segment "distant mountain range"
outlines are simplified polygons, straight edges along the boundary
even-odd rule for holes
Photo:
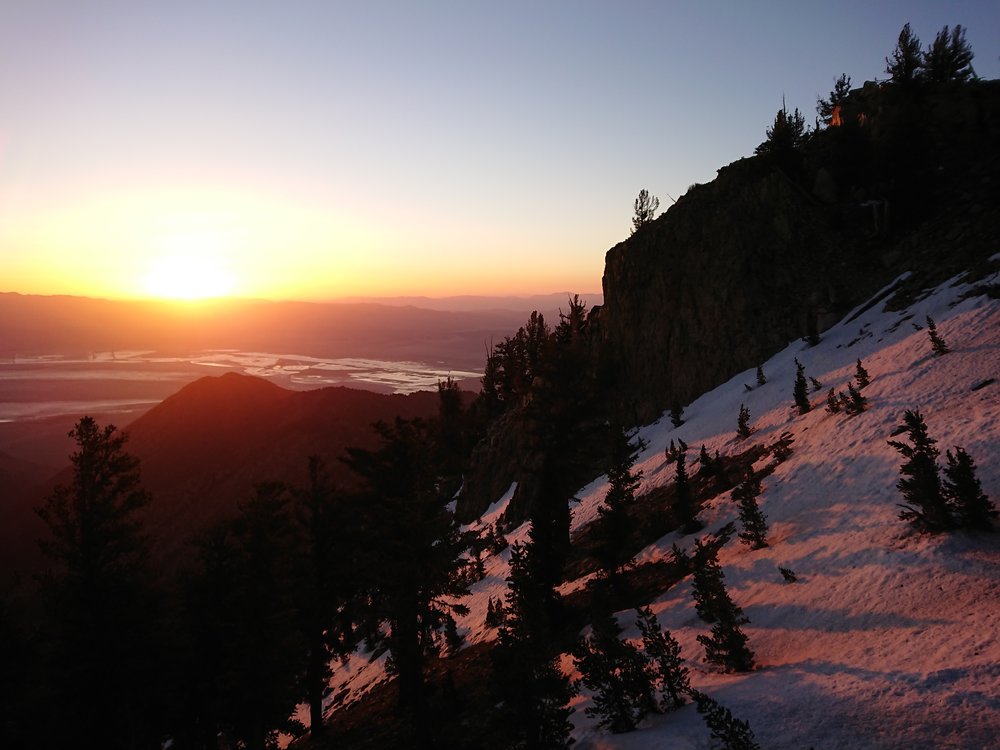
[[[213,349],[234,349],[332,357],[363,357],[387,360],[445,361],[458,368],[482,367],[486,345],[515,331],[534,309],[556,319],[560,307],[567,308],[568,294],[523,297],[388,298],[377,301],[309,302],[274,302],[254,300],[218,300],[190,303],[97,299],[67,296],[42,296],[0,292],[0,360],[39,354],[78,354],[130,350],[154,350],[165,353],[184,353]]]

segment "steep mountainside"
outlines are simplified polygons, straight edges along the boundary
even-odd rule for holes
[[[941,86],[902,101],[896,90],[867,86],[851,99],[855,119],[842,127],[825,129],[785,162],[755,156],[723,168],[714,182],[694,187],[664,214],[607,252],[600,326],[611,357],[618,367],[621,407],[648,420],[675,401],[684,402],[772,355],[787,341],[827,327],[890,280],[910,270],[918,289],[936,284],[994,253],[1000,220],[1000,81],[961,86]]]
[[[728,674],[706,661],[700,637],[711,628],[695,614],[689,578],[671,576],[672,545],[691,551],[694,541],[740,521],[731,492],[697,479],[702,531],[649,536],[635,548],[636,604],[649,602],[660,623],[677,638],[693,687],[708,694],[751,725],[760,746],[769,750],[905,748],[928,750],[993,747],[1000,730],[1000,638],[1000,550],[997,533],[965,531],[928,535],[899,519],[899,454],[888,444],[907,409],[920,409],[941,453],[961,445],[975,458],[984,493],[1000,502],[1000,303],[975,285],[951,283],[924,294],[899,311],[876,302],[850,312],[812,347],[797,339],[762,364],[767,383],[757,386],[753,368],[684,405],[687,421],[675,429],[666,414],[636,432],[647,444],[634,468],[643,472],[638,509],[645,518],[662,512],[676,481],[674,463],[663,456],[671,440],[688,443],[689,476],[697,476],[699,446],[728,460],[747,459],[764,486],[758,503],[768,519],[768,547],[753,551],[733,537],[719,554],[730,594],[751,620],[744,628],[758,665],[752,672]],[[392,747],[390,697],[384,656],[359,653],[336,667],[328,707],[332,713],[337,747]],[[692,703],[671,714],[649,716],[634,733],[610,734],[584,713],[594,699],[586,688],[573,702],[574,747],[584,750],[650,750],[666,746],[691,750],[717,747]],[[484,621],[492,599],[506,597],[510,547],[485,559],[485,577],[475,584],[459,629],[471,645],[433,670],[437,676],[453,672],[461,689],[480,690],[475,674],[463,674],[497,635]],[[574,547],[581,550],[609,487],[604,476],[579,490],[572,510]],[[846,391],[860,358],[870,375],[866,409],[853,416],[824,410],[827,388]],[[811,393],[812,411],[801,416],[792,399],[797,358],[824,387]],[[569,573],[561,591],[569,602],[584,594],[591,575],[585,565]],[[468,528],[481,530],[505,514],[514,487]],[[935,357],[923,322],[930,314],[951,351]],[[639,643],[634,610],[622,609],[617,616],[627,638]],[[752,433],[745,441],[735,438],[739,406],[749,407]],[[464,722],[465,739],[489,747],[476,722]],[[985,285],[1000,283],[1000,255],[993,256]],[[778,456],[772,447],[785,434],[791,438],[791,453]],[[509,531],[507,542],[525,541],[527,524]],[[571,654],[565,653],[561,668],[578,678]],[[786,582],[778,567],[793,570],[796,580]]]

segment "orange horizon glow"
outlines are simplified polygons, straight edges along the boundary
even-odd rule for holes
[[[599,289],[601,264],[568,268],[564,258],[571,249],[558,247],[559,238],[550,238],[554,248],[538,247],[539,239],[524,231],[497,237],[485,235],[472,220],[423,219],[427,239],[406,234],[394,220],[368,213],[349,214],[331,209],[337,198],[308,188],[276,194],[245,185],[241,187],[177,185],[173,187],[123,189],[91,195],[81,190],[60,203],[73,209],[24,204],[0,230],[0,245],[15,249],[4,269],[1,291],[48,295],[64,294],[99,298],[189,301],[226,298],[319,301],[350,297],[448,296],[513,296]],[[520,249],[537,246],[531,269],[512,261],[509,243]]]

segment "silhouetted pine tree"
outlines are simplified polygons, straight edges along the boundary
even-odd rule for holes
[[[740,519],[743,528],[738,537],[752,549],[760,549],[768,546],[766,537],[768,530],[765,516],[757,504],[757,498],[761,492],[761,483],[750,467],[746,473],[742,482],[733,489],[732,495],[734,500],[738,503]]]
[[[295,607],[298,621],[307,649],[306,669],[301,677],[304,696],[309,706],[311,735],[317,737],[325,734],[322,705],[332,671],[331,666],[335,658],[344,657],[352,651],[358,639],[353,626],[362,593],[359,583],[363,576],[360,566],[359,538],[352,527],[361,510],[354,507],[347,496],[335,488],[320,457],[311,456],[308,461],[308,486],[293,492],[293,516],[296,526],[295,558],[293,562],[296,587]]]
[[[692,492],[686,469],[686,453],[683,449],[676,452],[675,463],[675,490],[674,503],[672,508],[681,530],[685,533],[690,533],[702,527],[696,517],[696,511]]]
[[[598,507],[598,519],[597,523],[598,541],[597,555],[603,575],[617,584],[621,573],[632,559],[630,543],[637,525],[631,509],[635,504],[635,493],[641,481],[642,472],[632,472],[639,446],[631,442],[624,429],[617,425],[611,430],[610,466],[607,472],[609,487],[603,504]]]
[[[729,597],[727,591],[725,598],[717,602],[719,618],[713,625],[710,636],[700,635],[696,638],[705,648],[707,662],[719,665],[727,672],[747,672],[754,668],[754,654],[747,644],[748,639],[739,626],[749,623],[748,618],[743,614],[742,609],[735,605]]]
[[[949,26],[945,25],[923,55],[923,75],[929,82],[940,83],[951,81],[967,81],[973,74],[971,63],[973,56],[972,50],[965,38],[965,31],[961,25],[957,25],[949,33]]]
[[[793,389],[793,396],[795,404],[799,411],[800,415],[810,412],[811,406],[808,394],[808,388],[804,372],[804,366],[795,358],[796,372]]]
[[[147,560],[148,541],[138,515],[152,498],[140,485],[139,461],[124,450],[128,438],[111,424],[101,428],[92,417],[83,417],[69,434],[77,447],[71,458],[73,473],[70,485],[58,485],[37,511],[48,533],[38,541],[50,567],[41,577],[43,666],[37,677],[43,687],[43,699],[51,706],[58,706],[58,721],[49,722],[41,739],[55,747],[76,745],[82,737],[93,747],[120,748],[146,746],[158,739],[157,719],[158,671],[157,595]]]
[[[720,705],[716,701],[700,691],[691,691],[696,702],[698,711],[702,715],[706,725],[710,729],[712,737],[722,741],[724,750],[761,750],[748,723],[733,717],[730,710]]]
[[[185,701],[179,732],[173,732],[179,746],[214,747],[219,743],[261,750],[275,742],[278,731],[297,734],[300,728],[288,719],[305,692],[301,679],[307,668],[307,648],[295,602],[300,592],[294,558],[298,542],[290,505],[290,493],[283,484],[272,482],[258,485],[235,519],[214,526],[198,541],[198,569],[189,573],[184,586],[185,611],[183,665]]]
[[[856,363],[855,380],[857,384],[857,388],[860,390],[865,388],[870,382],[869,374],[862,364],[862,361],[858,358]]]
[[[829,126],[833,119],[834,110],[845,102],[849,94],[851,85],[851,77],[843,73],[835,82],[834,88],[827,99],[817,99],[817,114],[819,118],[824,124]]]
[[[766,131],[766,140],[755,148],[755,155],[769,155],[777,158],[780,164],[784,166],[790,155],[804,143],[806,136],[804,118],[797,108],[791,114],[785,106],[783,101],[783,107],[777,111],[773,124]]]
[[[900,33],[898,39],[897,44],[890,57],[886,57],[886,71],[893,82],[908,86],[918,80],[923,59],[920,40],[917,36],[912,33],[909,23],[906,23]]]
[[[748,438],[753,432],[749,424],[750,418],[750,413],[748,408],[743,404],[741,404],[738,417],[737,438],[741,440]]]
[[[698,474],[705,476],[711,476],[714,472],[715,466],[712,458],[706,448],[705,444],[702,444],[699,453],[699,469]]]
[[[944,497],[958,515],[959,522],[962,527],[986,531],[994,530],[993,523],[999,513],[994,505],[983,492],[980,481],[976,475],[976,467],[973,459],[962,447],[956,447],[954,455],[950,451],[946,451],[947,465],[944,470],[945,476],[942,488]]]
[[[761,366],[758,366],[756,372],[756,381],[758,386],[763,386],[767,381],[763,370]]]
[[[683,413],[683,409],[681,405],[676,402],[672,404],[670,416],[672,426],[677,428],[684,424]]]
[[[0,747],[16,750],[32,747],[47,748],[47,741],[39,736],[38,725],[33,720],[33,714],[48,710],[47,706],[34,706],[38,697],[30,680],[35,674],[37,666],[36,656],[24,630],[12,615],[15,608],[0,597],[0,664],[4,665],[0,671]]]
[[[747,638],[739,626],[750,622],[741,609],[732,600],[725,586],[724,574],[719,564],[715,547],[697,540],[690,561],[693,576],[692,589],[697,613],[704,621],[713,624],[711,636],[699,635],[698,639],[706,648],[706,660],[721,666],[727,671],[750,671],[754,665],[754,656],[747,644]]]
[[[848,383],[848,394],[840,397],[845,411],[848,415],[855,415],[864,411],[867,406],[867,398],[861,394],[859,390],[855,388],[853,383]]]
[[[907,520],[926,531],[940,531],[950,529],[953,525],[947,502],[942,494],[936,460],[939,452],[934,446],[936,441],[928,436],[926,425],[918,410],[905,410],[904,423],[898,428],[899,432],[907,432],[912,445],[891,440],[887,443],[897,450],[906,460],[900,467],[901,478],[896,485],[904,497],[900,519]]]
[[[573,710],[568,704],[576,691],[560,668],[555,635],[556,621],[553,614],[557,609],[558,594],[538,571],[539,564],[534,558],[536,541],[526,546],[516,542],[511,548],[507,603],[503,613],[504,621],[499,630],[497,644],[491,653],[493,668],[492,692],[498,703],[496,732],[511,739],[511,745],[532,750],[559,750],[571,745],[569,717]]]
[[[690,692],[689,673],[680,655],[680,646],[669,631],[661,629],[659,622],[650,607],[637,609],[638,618],[636,624],[642,634],[646,656],[650,661],[650,670],[654,676],[653,685],[660,693],[659,710],[667,712],[680,708],[685,702],[684,695]]]
[[[365,482],[366,525],[370,529],[368,566],[376,613],[388,626],[392,664],[398,676],[400,707],[410,710],[420,742],[428,742],[421,723],[425,717],[424,667],[428,655],[437,653],[441,645],[440,633],[452,613],[466,613],[468,608],[454,602],[468,594],[465,552],[468,545],[448,508],[450,498],[440,494],[433,444],[422,421],[397,419],[392,426],[382,423],[374,425],[383,443],[374,451],[350,448],[347,463]]]
[[[930,316],[926,317],[927,328],[932,347],[933,353],[938,356],[944,355],[950,351],[947,345],[941,336],[937,332],[936,324]]]
[[[586,715],[598,718],[598,726],[608,728],[613,733],[622,733],[634,730],[638,722],[655,708],[652,682],[648,673],[646,658],[630,643],[620,638],[621,630],[613,614],[604,613],[594,621],[592,634],[578,643],[574,656],[583,684],[593,692],[593,705],[585,710]]]
[[[655,214],[659,207],[659,199],[651,194],[643,187],[634,202],[634,215],[632,221],[633,226],[632,231],[633,234],[638,231],[641,227],[651,222],[655,216]]]
[[[828,393],[826,401],[826,410],[828,413],[835,414],[840,412],[842,408],[841,397],[836,393],[834,388],[831,388]]]
[[[716,603],[725,593],[723,572],[718,562],[716,549],[700,540],[695,540],[693,554],[687,555],[675,546],[673,550],[678,563],[692,572],[692,593],[698,615],[705,622],[710,624],[717,621]]]

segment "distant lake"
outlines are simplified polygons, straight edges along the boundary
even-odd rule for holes
[[[385,393],[405,393],[436,389],[437,383],[450,377],[469,389],[476,389],[481,373],[450,368],[447,362],[396,361],[358,358],[325,358],[300,355],[232,350],[207,350],[184,356],[159,356],[153,351],[122,351],[97,353],[86,358],[51,355],[17,358],[0,362],[0,422],[33,420],[69,414],[78,415],[89,413],[139,415],[189,383],[203,376],[220,375],[229,371],[264,378],[286,389],[307,390],[330,386],[345,386]]]

